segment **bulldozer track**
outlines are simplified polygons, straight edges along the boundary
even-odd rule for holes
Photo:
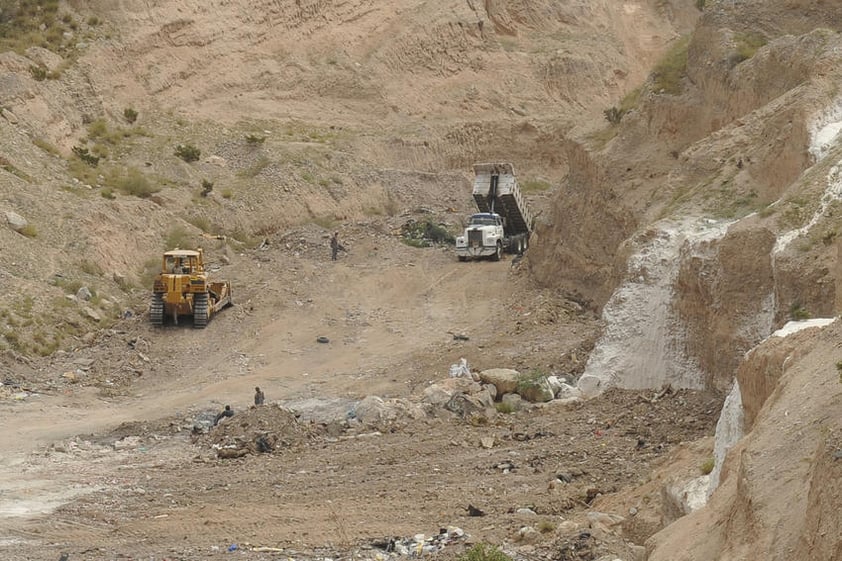
[[[207,326],[209,314],[209,310],[208,293],[202,293],[200,294],[195,294],[193,298],[193,322],[194,328],[204,328]]]
[[[153,325],[163,325],[164,311],[164,302],[161,294],[154,294],[152,300],[149,313],[150,321]]]

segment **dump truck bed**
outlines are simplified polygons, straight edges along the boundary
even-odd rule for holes
[[[533,219],[529,210],[526,205],[515,177],[512,163],[483,163],[474,165],[475,178],[473,185],[473,195],[477,208],[482,212],[495,212],[504,218],[504,225],[507,235],[528,234],[532,231]]]

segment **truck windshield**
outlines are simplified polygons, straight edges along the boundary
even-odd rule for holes
[[[470,224],[473,225],[495,225],[496,221],[494,217],[488,216],[475,215],[471,217]]]

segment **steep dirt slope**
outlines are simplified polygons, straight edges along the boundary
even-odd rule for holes
[[[681,520],[654,537],[649,544],[650,560],[787,559],[839,560],[841,554],[838,536],[840,519],[835,505],[839,498],[840,443],[840,395],[842,391],[838,372],[840,326],[838,321],[817,334],[815,328],[784,338],[772,337],[749,356],[739,380],[749,390],[771,385],[775,391],[759,393],[765,399],[751,404],[757,413],[750,427],[751,431],[728,455],[720,488],[715,492],[706,508]]]

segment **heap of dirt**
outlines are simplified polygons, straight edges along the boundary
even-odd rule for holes
[[[282,448],[299,447],[316,437],[321,431],[318,426],[307,423],[300,423],[295,413],[274,403],[257,406],[253,406],[241,412],[237,412],[231,417],[222,418],[218,424],[205,433],[199,426],[195,427],[193,443],[201,447],[209,447],[215,450],[219,458],[228,458],[241,457],[250,453],[269,453]]]

